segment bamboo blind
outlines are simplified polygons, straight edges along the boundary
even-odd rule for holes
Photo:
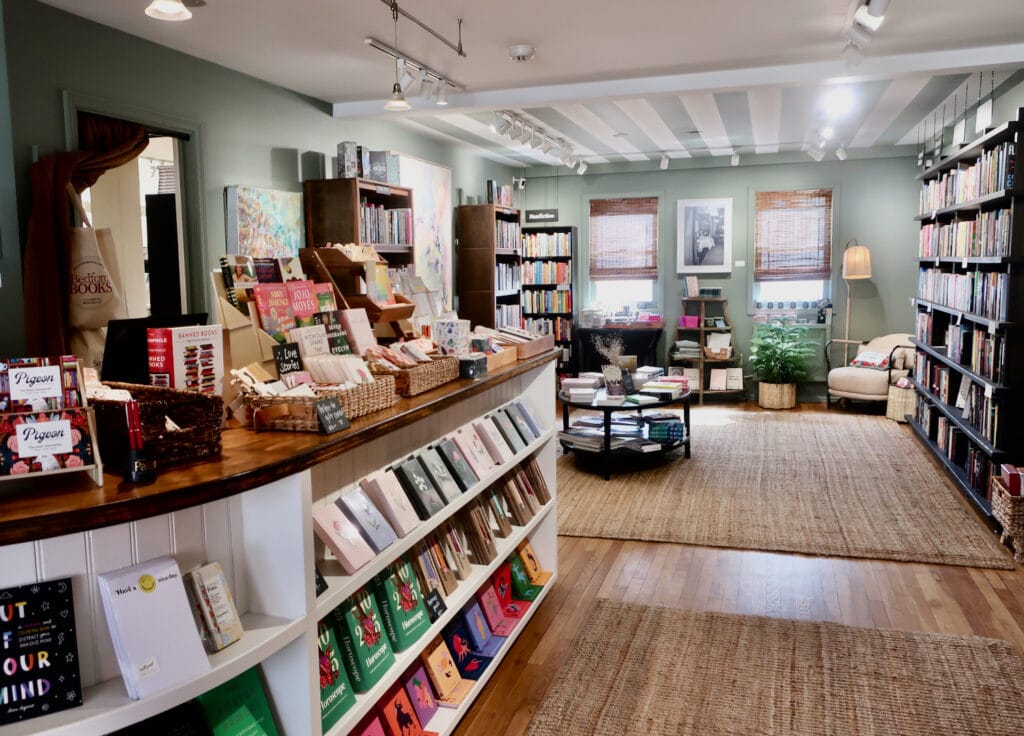
[[[657,279],[658,224],[658,197],[635,197],[633,198],[597,199],[590,201],[589,235],[590,255],[589,273],[591,280]]]
[[[826,189],[756,192],[755,257],[755,281],[808,280],[829,279],[831,274],[832,190]]]

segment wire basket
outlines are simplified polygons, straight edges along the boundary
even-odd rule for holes
[[[398,400],[394,379],[388,375],[375,376],[374,382],[360,384],[350,389],[316,389],[317,397],[294,397],[247,395],[245,399],[255,430],[267,429],[280,431],[319,432],[319,421],[315,409],[316,402],[325,398],[337,398],[349,420],[393,406]]]

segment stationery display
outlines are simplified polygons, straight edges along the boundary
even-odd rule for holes
[[[431,625],[412,566],[406,559],[401,558],[384,569],[371,583],[388,639],[394,651],[402,651],[414,645]]]
[[[458,499],[462,492],[460,486],[449,470],[441,456],[437,448],[428,448],[421,453],[418,458],[430,479],[447,502],[451,503]]]
[[[337,638],[331,624],[321,620],[317,626],[318,662],[318,673],[320,692],[320,707],[322,731],[326,732],[337,723],[356,702],[355,694],[350,683],[341,659]]]
[[[434,486],[423,466],[415,456],[395,467],[394,471],[409,498],[412,502],[420,519],[426,520],[443,509],[445,505],[445,501]]]
[[[334,627],[343,661],[348,672],[353,687],[357,693],[365,692],[379,682],[394,661],[394,655],[385,632],[380,613],[373,595],[367,589],[361,589],[331,613],[331,623]]]
[[[417,664],[411,668],[403,678],[403,683],[414,711],[421,724],[427,724],[438,710],[438,706],[434,692],[422,664]]]
[[[183,582],[191,604],[200,614],[200,632],[202,641],[209,652],[216,652],[241,639],[244,631],[222,568],[218,562],[214,562],[200,566],[184,573]]]
[[[398,538],[394,530],[388,522],[362,489],[358,486],[350,489],[342,494],[338,501],[340,507],[348,518],[358,527],[364,538],[378,555]]]
[[[444,640],[440,637],[431,642],[421,656],[425,667],[437,695],[437,702],[439,706],[449,708],[457,708],[469,694],[475,684],[471,681],[463,679]]]

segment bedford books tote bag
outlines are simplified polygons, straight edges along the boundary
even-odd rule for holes
[[[118,285],[119,280],[108,265],[116,270],[116,253],[111,231],[107,228],[93,229],[77,193],[68,183],[68,193],[83,223],[82,227],[70,228],[70,254],[71,294],[69,312],[69,322],[72,327],[84,330],[106,327],[108,320],[127,318],[127,310]]]

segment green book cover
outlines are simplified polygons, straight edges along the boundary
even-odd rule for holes
[[[543,589],[542,586],[533,585],[531,582],[522,560],[518,555],[513,555],[508,561],[510,566],[513,597],[520,600],[531,601],[535,600]]]
[[[373,589],[389,641],[395,651],[402,651],[413,645],[431,625],[413,569],[410,563],[403,558],[390,565],[374,579]]]
[[[322,729],[325,732],[335,725],[341,718],[356,702],[355,695],[344,668],[339,650],[339,646],[332,626],[326,621],[319,621],[318,626],[318,635],[320,702]]]
[[[203,694],[199,695],[197,699],[215,736],[278,736],[279,732],[274,721],[264,687],[257,668],[254,667],[231,680]]]
[[[362,589],[332,612],[332,620],[343,661],[348,672],[352,686],[357,693],[365,692],[378,682],[394,661],[394,655],[385,632],[380,613],[373,596],[367,589]]]

